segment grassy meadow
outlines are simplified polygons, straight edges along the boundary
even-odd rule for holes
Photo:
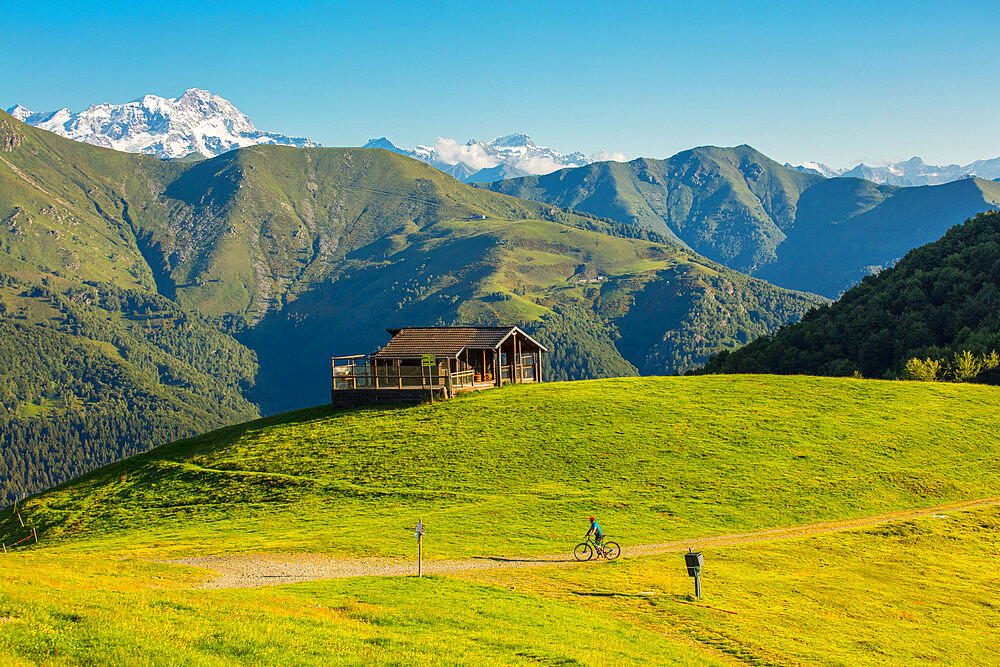
[[[1000,550],[1000,508],[993,506],[830,534],[706,550],[702,599],[692,606],[693,580],[687,576],[681,554],[627,559],[597,567],[469,573],[464,578],[572,603],[601,614],[628,618],[651,634],[674,634],[749,664],[913,665],[918,664],[978,665],[1000,664],[1000,585],[995,573]]]
[[[0,660],[7,664],[267,664],[281,662],[296,664],[678,664],[697,665],[768,664],[876,665],[895,664],[988,664],[1000,661],[1000,614],[995,564],[1000,552],[1000,509],[992,507],[838,533],[763,544],[738,545],[705,551],[704,597],[696,602],[680,554],[638,558],[575,567],[471,572],[450,576],[339,579],[258,589],[188,590],[200,574],[194,569],[129,558],[22,551],[5,559],[0,597]]]
[[[707,549],[703,600],[696,603],[679,553],[568,567],[466,572],[446,576],[338,579],[256,589],[194,590],[209,572],[156,560],[237,552],[318,552],[337,557],[413,557],[412,523],[419,517],[426,524],[425,558],[568,554],[594,513],[610,535],[625,546],[854,517],[1000,494],[996,431],[1000,390],[986,386],[781,376],[707,376],[642,378],[507,387],[432,405],[335,411],[322,406],[241,424],[155,449],[28,499],[20,508],[26,524],[38,526],[40,543],[0,556],[0,662],[15,664],[221,664],[291,662],[297,664],[833,664],[983,663],[998,658],[995,561],[1000,549],[1000,509],[989,507],[837,533]],[[8,507],[0,517],[7,544],[24,533]]]
[[[433,405],[334,412],[322,406],[234,426],[155,449],[29,499],[20,510],[25,521],[38,527],[45,549],[187,556],[242,551],[318,551],[340,556],[402,556],[412,551],[410,528],[418,517],[426,524],[428,558],[564,553],[586,529],[591,513],[624,545],[838,519],[1000,494],[1000,466],[994,429],[1000,409],[1000,392],[994,387],[778,376],[640,378],[508,387]],[[0,517],[4,542],[20,534],[9,508]]]

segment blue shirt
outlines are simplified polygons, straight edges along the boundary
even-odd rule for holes
[[[603,536],[603,532],[598,523],[595,520],[592,524],[592,529],[594,533],[595,538],[599,539]]]

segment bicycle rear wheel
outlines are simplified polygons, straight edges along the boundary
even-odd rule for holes
[[[613,560],[617,558],[620,554],[620,549],[619,545],[615,542],[609,541],[605,541],[603,544],[604,554],[607,560]]]
[[[577,544],[574,550],[574,557],[579,561],[588,561],[593,557],[594,551],[588,542]]]

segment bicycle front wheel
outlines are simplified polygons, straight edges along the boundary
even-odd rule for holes
[[[617,558],[620,554],[620,548],[618,544],[610,541],[606,541],[603,544],[604,553],[607,560],[613,560]]]
[[[592,548],[589,543],[584,542],[577,545],[574,550],[574,557],[579,561],[588,561],[592,558],[594,553]]]

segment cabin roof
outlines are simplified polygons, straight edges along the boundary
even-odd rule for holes
[[[516,332],[546,353],[547,349],[516,326],[504,326],[482,327],[464,326],[466,327],[411,327],[387,330],[393,338],[380,350],[371,357],[378,359],[395,358],[415,358],[427,353],[435,356],[455,358],[467,349],[495,349]]]

